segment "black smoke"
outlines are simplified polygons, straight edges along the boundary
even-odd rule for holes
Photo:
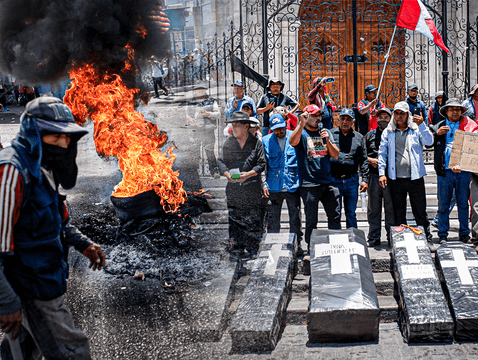
[[[135,51],[135,61],[138,66],[154,54],[160,58],[168,53],[169,45],[168,36],[148,18],[154,6],[161,2],[154,0],[0,0],[0,67],[3,72],[14,76],[21,82],[33,85],[44,83],[52,84],[66,77],[72,64],[81,65],[87,62],[94,62],[98,69],[108,73],[119,73],[124,66],[124,62],[127,57],[127,50],[125,46],[129,44]],[[134,86],[134,76],[125,75],[128,86]],[[143,39],[138,31],[142,25],[148,33]]]

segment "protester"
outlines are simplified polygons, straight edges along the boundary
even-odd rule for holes
[[[247,113],[251,117],[257,117],[256,108],[253,100],[249,98],[250,99],[245,99],[241,104],[239,111],[243,111]]]
[[[463,116],[468,110],[464,105],[463,107],[458,99],[454,98],[448,100],[444,106],[440,109],[440,113],[447,119],[441,121],[429,128],[434,136],[434,165],[437,176],[438,188],[438,235],[441,244],[447,241],[449,225],[450,204],[454,191],[458,210],[459,224],[459,240],[465,243],[470,242],[469,215],[468,201],[470,196],[470,188],[471,172],[461,171],[459,166],[450,168],[449,164],[454,137],[456,130],[460,130],[470,132],[478,132],[478,126],[474,121],[467,117]]]
[[[68,272],[67,257],[69,246],[73,246],[90,260],[90,267],[99,271],[105,264],[105,256],[100,246],[93,243],[68,222],[69,215],[64,202],[65,198],[58,191],[60,183],[65,190],[75,186],[77,174],[76,158],[78,140],[88,132],[75,124],[71,110],[58,99],[51,97],[42,97],[29,102],[21,119],[20,132],[9,147],[0,152],[1,195],[3,212],[2,235],[0,239],[0,325],[3,332],[11,335],[12,341],[18,338],[26,359],[34,359],[33,354],[50,359],[91,359],[88,338],[74,325],[72,316],[63,304],[63,296],[66,291],[66,280]],[[1,347],[2,359],[13,359],[8,339],[5,335]]]
[[[365,136],[368,132],[377,128],[377,114],[378,110],[385,107],[385,104],[379,101],[377,97],[377,93],[378,89],[373,84],[366,86],[364,90],[365,94],[365,99],[360,101],[357,106],[357,109],[359,113],[357,124],[358,132]]]
[[[390,229],[394,224],[394,211],[390,186],[383,188],[379,185],[378,158],[378,153],[383,131],[389,124],[391,117],[391,111],[387,108],[382,108],[376,112],[377,120],[377,128],[367,133],[364,139],[364,147],[366,151],[369,171],[369,178],[367,191],[368,195],[367,218],[369,224],[368,243],[369,247],[377,246],[381,244],[382,205],[385,212],[385,228],[389,245],[391,244]]]
[[[369,172],[366,152],[363,143],[363,136],[358,132],[353,130],[354,118],[354,113],[352,109],[343,108],[339,116],[339,127],[331,130],[334,141],[340,151],[338,159],[331,159],[331,173],[334,178],[333,186],[337,188],[340,194],[339,199],[340,206],[339,211],[341,213],[343,199],[347,228],[357,228],[356,207],[357,207],[359,183],[359,169],[362,180],[360,184],[360,192],[366,192],[368,185],[368,180]]]
[[[313,84],[314,88],[310,91],[307,97],[310,103],[315,105],[325,112],[322,117],[322,123],[325,129],[330,129],[333,127],[333,122],[332,115],[335,107],[331,101],[329,96],[327,93],[326,82],[328,77],[322,78],[318,77],[314,79]]]
[[[423,157],[423,146],[429,146],[433,144],[433,136],[421,115],[412,115],[407,102],[399,102],[395,105],[391,121],[382,134],[378,157],[379,179],[380,187],[385,188],[388,184],[391,190],[395,219],[395,225],[407,224],[406,212],[407,208],[407,195],[408,193],[416,225],[423,226],[428,242],[432,241],[426,207],[426,197],[424,179],[426,172]],[[388,168],[388,180],[385,174]]]
[[[220,111],[216,100],[207,94],[208,89],[207,85],[199,84],[194,87],[195,98],[192,101],[188,103],[188,117],[189,123],[187,127],[195,130],[199,140],[202,142],[208,163],[209,172],[214,178],[218,179],[220,176],[215,154],[215,141],[216,143],[215,131],[218,127],[218,122],[220,115]]]
[[[224,113],[227,120],[231,120],[234,112],[238,111],[242,108],[242,104],[246,102],[253,104],[253,114],[257,113],[255,105],[253,99],[248,96],[244,95],[244,86],[242,81],[238,80],[232,85],[234,89],[234,96],[228,100],[225,109]]]
[[[467,112],[463,115],[468,117],[471,119],[476,121],[477,119],[476,114],[477,116],[478,102],[478,84],[475,84],[472,88],[467,99],[461,105],[467,107]]]
[[[329,130],[325,129],[319,130],[319,125],[323,111],[316,105],[309,105],[304,108],[304,112],[299,118],[299,123],[297,127],[290,136],[289,142],[295,148],[298,164],[299,175],[301,183],[300,189],[300,193],[304,206],[306,219],[305,240],[308,245],[310,244],[310,237],[313,229],[317,229],[318,211],[318,202],[321,201],[327,215],[329,229],[340,229],[340,217],[339,190],[333,186],[334,179],[331,174],[331,170],[330,157],[338,160],[339,154],[339,150]]]
[[[163,70],[162,63],[161,63],[156,59],[152,59],[151,63],[151,67],[153,83],[155,95],[155,99],[160,97],[159,93],[158,88],[164,91],[165,95],[168,95],[168,91],[166,87],[164,86],[163,81]]]
[[[266,163],[266,169],[263,174],[262,181],[263,194],[265,198],[269,198],[271,202],[271,207],[267,219],[267,227],[268,233],[279,233],[280,229],[281,211],[284,200],[286,201],[289,217],[289,223],[290,233],[296,233],[300,244],[302,237],[300,207],[299,176],[296,152],[289,142],[292,132],[286,128],[286,123],[282,115],[277,113],[270,116],[271,134],[267,135],[262,139]],[[299,252],[302,253],[302,248],[299,246]]]
[[[266,88],[266,92],[261,98],[257,106],[257,114],[263,114],[263,127],[262,131],[264,136],[268,134],[270,129],[269,118],[271,114],[271,110],[278,106],[282,107],[286,107],[288,106],[292,107],[290,112],[293,113],[299,108],[299,104],[288,96],[282,93],[284,87],[284,83],[277,78],[273,78],[269,80],[268,87]]]
[[[246,112],[237,111],[232,115],[233,135],[224,144],[218,163],[221,174],[227,178],[226,194],[229,217],[229,239],[232,244],[231,251],[234,256],[243,257],[250,257],[256,255],[263,234],[265,214],[265,202],[262,196],[262,192],[260,175],[264,170],[266,165],[262,143],[259,139],[249,133],[250,121]]]
[[[429,124],[428,123],[427,113],[425,104],[420,100],[417,99],[418,93],[418,85],[414,84],[410,84],[407,88],[407,96],[406,101],[409,106],[409,110],[412,116],[422,116],[425,124]]]
[[[256,137],[260,140],[262,140],[261,126],[260,121],[256,118],[251,116],[249,119],[250,121],[250,126],[249,131],[252,135]]]
[[[472,242],[477,245],[478,239],[478,173],[471,173],[470,192],[470,197],[472,209],[471,216],[471,226]]]
[[[444,92],[440,91],[435,94],[435,102],[430,106],[428,114],[428,118],[429,124],[433,125],[444,119],[444,118],[440,113],[440,109],[443,105]]]

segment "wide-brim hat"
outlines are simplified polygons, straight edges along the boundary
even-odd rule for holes
[[[89,132],[84,128],[75,123],[73,114],[69,108],[59,99],[55,97],[40,97],[31,101],[26,105],[24,115],[31,117],[36,118],[37,125],[41,133],[64,134],[74,135],[77,140]]]
[[[281,92],[283,89],[285,84],[278,78],[272,78],[270,79],[269,80],[268,85],[266,89],[266,91],[271,91],[270,87],[272,83],[279,83],[281,87],[280,90]]]
[[[232,123],[237,122],[250,123],[250,119],[249,115],[245,112],[241,111],[235,111],[232,116],[232,119],[231,119],[225,122],[228,123]]]
[[[460,107],[462,110],[462,115],[469,110],[468,109],[468,108],[460,103],[459,99],[455,98],[450,98],[440,109],[440,114],[445,118],[447,118],[446,111],[447,108],[450,107]]]
[[[473,96],[474,94],[478,89],[478,84],[475,84],[471,89],[469,95],[469,96]]]

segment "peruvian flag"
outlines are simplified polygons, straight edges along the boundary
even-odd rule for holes
[[[399,11],[396,23],[397,26],[421,33],[426,36],[442,49],[448,53],[450,53],[450,51],[445,45],[442,38],[437,29],[427,9],[420,0],[403,0]]]

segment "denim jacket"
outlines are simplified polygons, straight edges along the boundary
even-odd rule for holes
[[[425,121],[418,126],[412,120],[412,114],[409,112],[408,129],[408,147],[410,158],[411,176],[411,180],[416,180],[426,175],[425,166],[423,160],[423,145],[429,146],[433,144],[434,140],[432,135]],[[378,156],[378,160],[379,176],[387,175],[385,174],[388,163],[388,177],[393,180],[396,180],[395,157],[395,135],[397,128],[396,123],[392,115],[392,118],[387,128],[383,131]]]

